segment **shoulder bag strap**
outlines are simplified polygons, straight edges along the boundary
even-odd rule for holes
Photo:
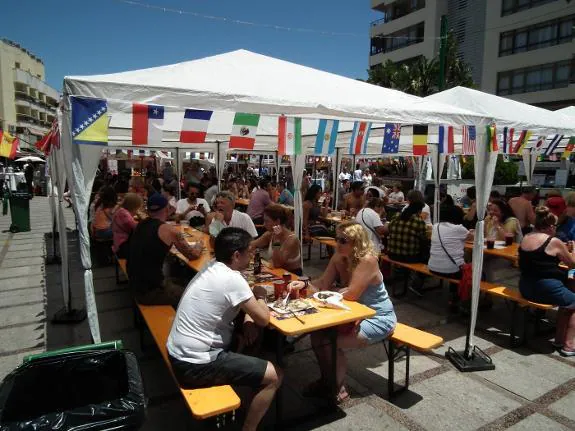
[[[451,256],[445,247],[441,238],[440,231],[439,226],[440,228],[440,223],[438,223],[437,228],[438,237],[442,248],[443,250],[451,261],[455,266],[459,267],[459,266]]]
[[[380,236],[373,228],[366,223],[364,218],[365,208],[361,210],[361,218],[364,225],[369,229],[379,238]]]

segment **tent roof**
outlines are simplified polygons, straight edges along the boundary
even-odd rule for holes
[[[351,120],[369,120],[383,122],[440,124],[486,124],[490,115],[479,115],[463,109],[412,96],[398,91],[376,86],[360,81],[244,50],[238,50],[214,56],[167,66],[103,75],[66,77],[64,81],[64,94],[77,95],[129,102],[151,103],[175,107],[187,107],[232,112],[248,112],[276,116],[282,114],[312,118],[335,118]],[[224,133],[229,135],[229,127]]]
[[[560,113],[569,117],[575,117],[575,106],[572,106],[564,108],[554,111],[555,112]]]
[[[432,100],[470,110],[493,118],[497,126],[513,128],[517,130],[526,129],[544,135],[558,133],[570,134],[575,133],[575,125],[561,114],[510,99],[463,87],[457,87],[426,97],[426,100]]]

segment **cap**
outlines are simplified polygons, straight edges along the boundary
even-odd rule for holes
[[[155,193],[148,197],[147,204],[147,206],[148,210],[153,212],[158,211],[164,208],[168,205],[168,200],[162,195],[158,193]]]
[[[552,213],[558,217],[562,215],[565,210],[567,206],[565,201],[563,197],[555,196],[547,199],[546,204],[549,209]]]

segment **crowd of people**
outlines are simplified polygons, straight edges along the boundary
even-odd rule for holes
[[[251,386],[257,391],[247,413],[245,429],[255,429],[270,404],[283,376],[281,369],[270,362],[233,351],[234,341],[238,336],[244,345],[254,345],[270,318],[265,293],[258,288],[251,288],[238,272],[247,267],[256,250],[274,266],[302,276],[302,243],[293,229],[293,194],[286,181],[276,182],[267,176],[244,176],[228,171],[220,181],[208,172],[186,171],[182,199],[177,200],[178,179],[168,165],[161,175],[145,177],[143,192],[124,179],[108,178],[98,191],[91,208],[91,230],[95,241],[112,241],[112,248],[118,257],[126,258],[130,285],[136,301],[142,304],[168,304],[178,308],[168,341],[168,350],[176,378],[184,386],[235,384]],[[385,284],[378,257],[382,251],[397,261],[426,263],[432,273],[455,279],[462,277],[462,266],[469,258],[464,243],[473,239],[477,213],[475,190],[472,186],[458,204],[447,194],[441,193],[439,222],[433,225],[431,210],[420,190],[411,190],[404,194],[399,184],[387,189],[378,177],[357,167],[353,174],[343,170],[338,179],[339,207],[344,220],[332,231],[325,222],[326,210],[332,207],[334,196],[320,185],[306,179],[303,185],[302,242],[313,236],[333,236],[336,244],[324,273],[310,284],[317,290],[340,289],[345,299],[355,300],[377,311],[375,316],[338,331],[336,364],[338,392],[329,394],[329,353],[324,332],[314,332],[311,342],[322,373],[320,378],[306,389],[305,394],[335,396],[338,402],[350,397],[344,383],[346,368],[344,349],[359,347],[382,340],[392,333],[397,320]],[[575,357],[575,293],[567,288],[566,272],[559,269],[558,262],[574,267],[573,243],[575,231],[575,193],[563,199],[560,193],[548,196],[545,207],[533,207],[534,190],[524,189],[521,196],[507,200],[492,192],[485,220],[485,237],[495,240],[509,240],[519,244],[520,290],[526,299],[561,306],[556,341],[563,355]],[[198,259],[204,251],[203,243],[189,243],[183,231],[170,222],[186,223],[208,234],[214,246],[215,258],[188,283],[171,277],[163,270],[172,245],[189,260]],[[249,200],[245,213],[235,208],[238,199]],[[419,294],[422,280],[415,277],[410,288]],[[303,281],[289,284],[289,289],[302,289]],[[493,263],[486,256],[484,269],[489,272]],[[450,303],[457,305],[457,292],[452,290]]]

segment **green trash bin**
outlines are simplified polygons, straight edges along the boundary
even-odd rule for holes
[[[30,231],[30,194],[26,192],[12,192],[9,197],[11,218],[10,232],[26,232]]]

